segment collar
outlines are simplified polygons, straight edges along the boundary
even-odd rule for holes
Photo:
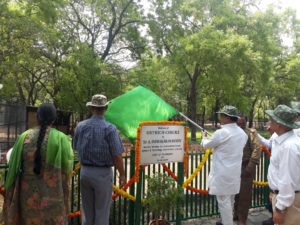
[[[222,129],[224,127],[230,127],[237,126],[237,125],[234,121],[233,123],[229,123],[227,124],[221,125]]]
[[[91,119],[104,119],[104,117],[102,116],[96,115],[92,115]]]
[[[294,133],[292,129],[291,131],[289,131],[275,138],[274,137],[274,141],[275,141],[279,144],[280,144],[288,138],[294,135]]]

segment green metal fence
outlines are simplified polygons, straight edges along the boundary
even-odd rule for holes
[[[184,201],[181,210],[182,214],[178,214],[178,209],[171,209],[167,216],[168,220],[180,225],[180,221],[196,218],[212,216],[218,214],[217,203],[214,196],[200,194],[184,189]],[[111,208],[110,223],[112,225],[136,225],[147,224],[152,219],[152,215],[146,212],[144,207],[139,202],[141,201],[133,202],[122,197],[119,197],[113,201]],[[140,186],[136,184],[132,185],[129,189],[129,193],[134,196],[139,196],[144,197],[147,185],[147,181],[145,179],[145,175],[152,175],[155,173],[165,173],[165,172],[162,166],[158,164],[146,166],[141,175],[141,179]],[[70,209],[72,213],[80,210],[80,193],[79,176],[78,174],[72,177],[72,182],[70,204]],[[269,188],[255,185],[253,189],[253,193],[252,208],[261,207],[267,204]],[[207,179],[211,164],[211,156],[210,156],[201,171],[190,184],[193,187],[207,190]],[[267,169],[270,160],[268,159],[263,152],[260,163],[256,171],[256,180],[261,181],[266,181]],[[186,178],[190,176],[201,161],[204,155],[203,153],[190,153],[189,158],[188,173]],[[124,156],[125,165],[125,171],[128,181],[134,172],[134,152],[133,154]],[[168,167],[178,176],[182,175],[183,171],[181,164],[176,163],[169,163]],[[80,225],[80,217],[74,217],[70,219],[69,225]],[[0,167],[2,176],[5,176],[5,171],[7,170],[7,166],[2,164]],[[117,183],[116,171],[114,174],[115,179],[115,183]]]

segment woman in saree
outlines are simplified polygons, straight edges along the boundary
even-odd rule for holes
[[[6,192],[5,196],[3,216],[6,225],[68,225],[68,211],[69,183],[73,167],[73,151],[71,147],[71,139],[66,135],[51,127],[56,118],[56,110],[53,104],[45,103],[38,107],[37,116],[39,127],[27,130],[19,136],[13,148],[8,164],[9,168],[5,185]]]

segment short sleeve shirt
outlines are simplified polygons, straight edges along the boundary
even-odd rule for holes
[[[82,165],[86,165],[103,167],[108,166],[106,167],[113,166],[113,157],[120,154],[124,152],[124,150],[121,139],[115,126],[106,121],[103,117],[93,115],[90,119],[88,119],[83,121],[78,124],[75,131],[74,140],[74,148],[78,153],[79,159]]]

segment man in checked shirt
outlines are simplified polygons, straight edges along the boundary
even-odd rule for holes
[[[113,176],[112,167],[115,166],[119,173],[120,186],[125,185],[125,176],[122,155],[124,149],[119,135],[115,126],[106,121],[103,116],[107,108],[108,104],[106,96],[98,94],[93,96],[91,101],[85,105],[90,108],[93,114],[92,117],[79,123],[76,128],[74,136],[74,148],[78,153],[79,159],[81,164],[80,179],[80,188],[82,199],[82,207],[83,211],[82,220],[82,225],[109,225],[109,217],[112,194]]]

